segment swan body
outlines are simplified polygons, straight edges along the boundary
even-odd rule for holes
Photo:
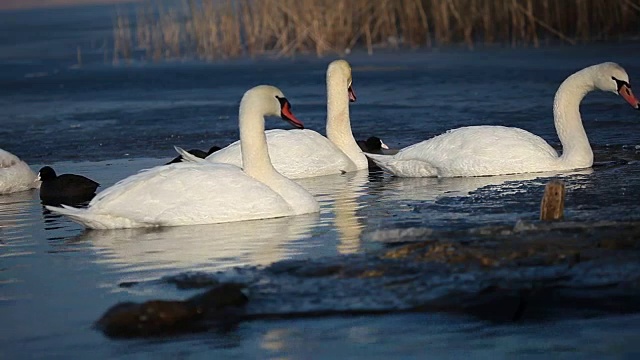
[[[383,169],[397,176],[404,177],[456,177],[502,175],[534,172],[581,169],[591,167],[593,163],[593,153],[583,126],[578,106],[587,93],[596,89],[613,92],[619,94],[636,109],[640,108],[640,104],[631,91],[627,74],[623,68],[614,63],[609,62],[588,67],[569,76],[560,86],[555,96],[553,109],[555,126],[563,147],[562,156],[539,136],[518,128],[498,126],[473,126],[454,129],[430,139],[404,148],[394,155],[365,154]]]
[[[21,160],[16,156],[4,150],[0,149],[0,194],[5,194],[28,190],[34,188],[38,188],[41,183],[37,180],[37,176],[25,162]]]
[[[160,166],[142,171],[119,182],[97,195],[86,209],[66,207],[46,207],[52,211],[65,215],[89,228],[103,229],[204,224],[270,218],[318,212],[320,207],[314,197],[300,186],[277,172],[270,162],[264,134],[264,115],[280,115],[297,126],[303,126],[289,111],[290,106],[281,91],[274,87],[263,85],[247,91],[240,104],[240,137],[244,150],[244,169],[228,164],[212,163],[201,159],[195,162],[190,161]]]
[[[345,60],[336,60],[329,65],[327,71],[327,122],[326,126],[327,138],[312,130],[285,130],[277,129],[266,131],[267,142],[272,162],[277,171],[289,178],[294,179],[344,173],[368,168],[368,160],[358,146],[352,134],[349,113],[349,101],[355,101],[355,95],[351,86],[351,68]],[[242,167],[242,149],[238,141],[208,156],[207,160],[214,162],[227,163]]]
[[[291,179],[295,179],[356,171],[361,169],[352,160],[327,138],[312,130],[304,129],[284,130],[280,128],[266,131],[269,153],[274,162],[274,167],[282,174]],[[208,157],[208,161],[231,164],[242,167],[242,153],[240,143],[236,142]]]

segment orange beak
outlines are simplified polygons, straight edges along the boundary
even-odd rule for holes
[[[295,127],[299,129],[304,129],[304,124],[299,120],[295,117],[291,111],[291,106],[289,102],[285,99],[284,98],[280,98],[281,106],[281,115],[282,119],[287,121]]]
[[[626,85],[621,85],[617,93],[621,96],[633,107],[640,110],[640,101],[636,98],[632,92],[630,87]]]

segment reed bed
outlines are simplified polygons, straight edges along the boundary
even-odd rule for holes
[[[184,0],[171,2],[148,1],[138,6],[135,16],[117,11],[114,22],[114,61],[133,58],[137,54],[146,59],[156,60],[180,58],[196,58],[210,60],[249,56],[293,56],[297,54],[314,54],[318,56],[349,53],[353,48],[365,48],[371,55],[377,48],[419,48],[463,44],[470,48],[480,44],[508,44],[513,47],[530,46],[559,42],[570,44],[617,39],[630,36],[637,36],[640,30],[640,0]]]

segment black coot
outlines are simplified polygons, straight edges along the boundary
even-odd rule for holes
[[[100,184],[90,179],[80,175],[68,174],[57,175],[53,168],[46,166],[38,172],[38,178],[41,182],[40,193],[40,198],[44,204],[75,204],[85,202],[90,200],[95,196],[97,188]]]

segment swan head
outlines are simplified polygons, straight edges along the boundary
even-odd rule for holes
[[[278,116],[291,124],[295,127],[300,129],[304,129],[304,124],[294,116],[291,110],[291,105],[284,95],[281,90],[273,86],[267,85],[259,85],[247,91],[244,95],[241,101],[241,108],[250,102],[252,104],[249,106],[260,112],[265,116]]]
[[[341,59],[340,60],[336,60],[330,63],[327,70],[327,80],[337,77],[347,80],[347,88],[349,100],[351,102],[355,102],[357,98],[354,90],[352,84],[352,72],[350,64],[346,61]]]
[[[612,62],[609,62],[594,66],[596,69],[594,83],[596,87],[604,91],[609,91],[617,94],[621,96],[632,106],[637,109],[640,109],[640,101],[636,98],[631,89],[628,75],[624,69],[618,64]]]

